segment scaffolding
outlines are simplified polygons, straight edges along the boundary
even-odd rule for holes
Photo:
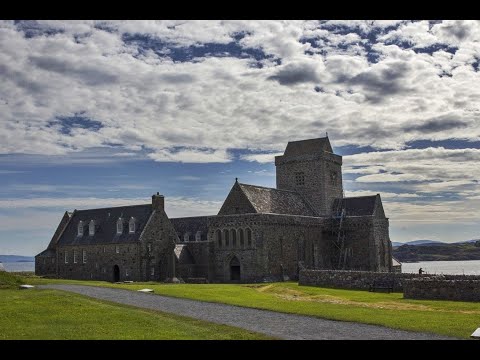
[[[342,199],[338,199],[336,208],[332,215],[331,231],[333,242],[338,251],[338,260],[336,264],[335,263],[335,258],[333,259],[336,266],[336,269],[342,270],[346,268],[347,258],[350,250],[345,248],[345,240],[346,236],[344,227],[344,223],[346,216],[346,211],[344,202],[342,197]]]

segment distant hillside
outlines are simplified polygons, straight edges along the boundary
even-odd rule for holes
[[[446,244],[447,243],[418,245],[405,245],[397,247],[393,249],[393,256],[401,262],[435,261],[472,260],[480,260],[480,241],[474,243],[470,242]]]
[[[392,242],[392,246],[395,247],[405,245],[421,245],[440,244],[444,244],[444,243],[440,241],[430,240],[416,240],[412,241],[404,243],[396,242]]]
[[[9,255],[0,255],[0,262],[32,262],[34,261],[34,257],[27,256]]]

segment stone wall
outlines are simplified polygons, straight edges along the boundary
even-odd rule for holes
[[[219,215],[228,215],[244,213],[256,213],[256,211],[244,193],[241,189],[239,183],[235,182],[234,186],[233,186],[223,204],[218,214]]]
[[[277,189],[281,189],[297,191],[305,197],[310,203],[320,216],[330,215],[334,199],[343,197],[342,192],[342,175],[341,171],[342,157],[334,154],[323,152],[325,153],[294,156],[284,155],[275,157],[276,175],[276,185]],[[304,184],[297,186],[296,177],[297,173],[304,173]]]
[[[403,292],[404,290],[404,298],[411,299],[424,299],[443,300],[466,301],[480,301],[480,276],[473,276],[473,278],[462,276],[459,278],[449,280],[443,276],[435,276],[427,278],[417,278],[404,281]]]
[[[269,214],[241,214],[210,217],[209,222],[210,260],[211,266],[210,281],[227,282],[231,281],[230,264],[236,258],[240,262],[241,282],[275,281],[283,280],[284,276],[294,279],[298,278],[299,262],[308,262],[311,266],[321,261],[321,257],[325,252],[319,249],[322,242],[322,231],[326,220],[313,217],[299,216],[289,216]],[[247,242],[247,230],[251,231],[252,237],[252,243]],[[228,246],[225,241],[225,234],[226,230],[230,234]],[[236,243],[232,242],[232,231],[236,233]],[[219,229],[223,237],[220,243],[217,236]],[[244,240],[242,245],[240,238],[241,231],[243,231]]]
[[[70,279],[114,281],[114,267],[118,265],[119,271],[119,281],[139,281],[143,280],[140,270],[139,249],[139,244],[109,244],[107,245],[64,246],[58,246],[57,251],[58,277]],[[86,262],[83,262],[83,251],[86,250]],[[67,259],[65,263],[65,253],[67,253]],[[76,253],[76,259],[74,259],[74,253]]]
[[[142,281],[164,281],[173,277],[174,273],[175,263],[174,252],[175,244],[179,242],[177,234],[173,225],[167,216],[163,209],[156,209],[152,214],[143,231],[140,237],[140,253],[139,255],[141,263]]]
[[[421,279],[428,278],[424,275],[409,273],[378,272],[360,271],[326,270],[314,270],[304,269],[300,271],[299,281],[299,285],[329,287],[351,289],[368,289],[375,280],[380,281],[394,281],[394,291],[399,292],[403,291],[405,282],[412,279]],[[480,276],[472,275],[443,275],[442,280],[463,281],[467,280],[472,281],[480,281]]]
[[[37,255],[35,258],[35,273],[37,276],[54,277],[56,276],[56,256],[55,251],[51,250],[49,255]]]

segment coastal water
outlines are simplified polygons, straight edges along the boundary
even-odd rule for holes
[[[3,262],[2,264],[7,272],[25,272],[23,271],[31,272],[35,271],[35,263],[33,262]]]
[[[423,268],[424,274],[455,274],[476,275],[480,275],[480,260],[469,260],[467,261],[428,261],[424,262],[402,263],[402,273],[418,273],[419,268]]]

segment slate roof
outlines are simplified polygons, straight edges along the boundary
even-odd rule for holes
[[[184,242],[184,235],[189,232],[190,236],[189,241],[195,241],[195,236],[198,230],[201,232],[201,241],[207,241],[208,225],[207,221],[208,217],[206,216],[199,216],[197,217],[171,218],[170,220],[173,225],[178,236],[180,241]]]
[[[55,256],[56,253],[55,250],[51,249],[47,249],[36,255],[37,256],[41,256],[50,257]]]
[[[315,212],[301,196],[299,193],[287,190],[281,190],[259,186],[238,183],[240,187],[253,206],[257,213],[269,213],[293,215],[316,216]]]
[[[76,210],[59,240],[57,245],[82,245],[137,242],[152,212],[152,204],[146,204],[140,205],[118,207],[83,210]],[[124,220],[123,234],[117,234],[116,223],[121,216]],[[136,221],[136,226],[135,233],[129,234],[129,221],[132,216]],[[95,220],[95,235],[89,236],[89,224],[91,220]],[[84,226],[83,236],[77,236],[78,230],[78,224],[82,219]]]
[[[346,216],[367,216],[374,215],[375,208],[377,196],[373,195],[371,196],[367,196],[351,197],[340,199],[335,199],[333,206],[333,212],[335,213],[338,209],[345,208],[346,212]],[[342,202],[341,206],[339,206],[339,202]]]
[[[292,141],[288,142],[287,146],[284,153],[285,156],[296,156],[319,153],[328,152],[332,153],[333,151],[328,137],[323,137],[325,138],[307,139],[308,140]]]

